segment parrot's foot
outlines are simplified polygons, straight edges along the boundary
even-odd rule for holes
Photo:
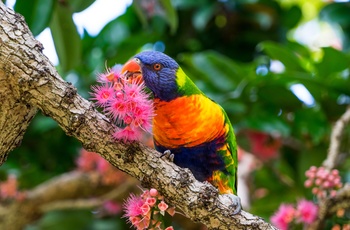
[[[232,194],[228,194],[228,198],[231,200],[233,208],[233,213],[231,214],[235,215],[239,213],[242,209],[241,205],[241,201],[239,197],[237,196]]]
[[[165,157],[168,161],[173,162],[174,160],[174,154],[170,152],[172,151],[168,150],[165,150],[167,151],[163,151],[165,152],[161,154],[163,155],[159,156],[162,158]]]

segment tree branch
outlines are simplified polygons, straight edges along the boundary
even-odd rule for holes
[[[136,185],[136,181],[134,180],[126,180],[128,181],[124,182],[122,186],[119,186],[115,188],[103,195],[96,198],[80,199],[63,200],[56,201],[41,205],[39,209],[43,212],[46,212],[54,210],[75,209],[89,209],[98,207],[102,205],[106,202],[111,200],[115,200],[117,199],[121,201],[124,197],[127,192],[130,192],[131,188],[132,188]]]
[[[340,150],[341,142],[344,130],[346,126],[350,121],[350,106],[348,106],[344,114],[338,119],[333,127],[330,139],[330,146],[328,152],[327,159],[323,162],[323,166],[329,169],[331,169],[335,168]]]
[[[90,102],[78,95],[76,89],[70,84],[62,80],[53,66],[42,53],[42,45],[33,38],[22,17],[16,14],[0,1],[0,82],[6,85],[0,85],[0,93],[4,88],[12,94],[1,94],[4,100],[14,97],[21,108],[30,108],[26,115],[24,120],[28,123],[35,112],[35,108],[39,108],[43,113],[55,120],[66,133],[78,139],[87,150],[97,152],[114,166],[140,180],[145,188],[153,187],[159,190],[167,199],[169,203],[179,208],[192,220],[201,222],[211,229],[233,229],[233,225],[238,229],[276,229],[262,219],[244,211],[237,215],[232,215],[232,203],[227,195],[218,195],[217,189],[207,183],[199,183],[188,170],[182,169],[173,164],[159,158],[160,154],[154,150],[146,147],[139,143],[126,144],[121,142],[115,142],[111,137],[111,131],[114,127],[106,117],[96,111]],[[11,144],[16,142],[12,136],[18,136],[27,127],[23,127],[20,131],[8,129]],[[4,157],[15,145],[7,144],[12,148],[1,149],[0,156]],[[21,210],[20,215],[30,210]],[[9,110],[10,116],[17,116]],[[8,127],[15,127],[13,122]],[[4,138],[1,132],[0,140]]]
[[[24,228],[29,223],[37,220],[45,212],[58,209],[63,207],[68,208],[69,201],[78,200],[80,205],[84,202],[90,204],[87,207],[86,203],[84,208],[91,208],[101,205],[105,201],[110,198],[110,194],[111,190],[117,190],[112,186],[107,186],[102,183],[102,175],[96,172],[82,172],[74,171],[63,174],[43,183],[31,190],[26,192],[23,199],[17,200],[3,204],[0,208],[0,229],[8,229],[19,230]],[[126,182],[126,186],[119,186],[120,192],[124,192],[126,188],[130,188],[130,182]],[[101,198],[95,200],[100,202],[94,202],[95,206],[89,201],[92,197],[99,197]],[[83,208],[82,206],[69,206],[72,208]],[[61,206],[56,206],[61,202]],[[76,205],[74,204],[70,203],[70,205]]]

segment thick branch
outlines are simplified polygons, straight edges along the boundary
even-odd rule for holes
[[[9,55],[11,53],[17,51],[18,44],[24,44],[28,38],[33,37],[27,27],[19,21],[23,21],[22,17],[14,14],[9,14],[7,11],[7,19],[16,25],[16,29],[9,27],[2,27],[0,34],[0,58],[2,65],[8,65],[7,71],[0,69],[0,99],[1,103],[0,110],[0,131],[1,129],[0,138],[0,165],[6,160],[8,152],[19,146],[26,130],[30,122],[37,112],[37,108],[34,106],[20,102],[20,98],[21,96],[18,91],[12,89],[17,87],[16,85],[18,84],[17,79],[11,77],[11,74],[16,74],[15,71],[10,64],[13,60]],[[0,12],[0,17],[3,18],[6,8],[2,8]],[[31,46],[36,49],[38,49],[38,42],[34,42]],[[9,43],[9,40],[16,38],[17,43]],[[7,34],[7,36],[2,36],[3,32]]]
[[[243,211],[238,215],[232,216],[232,204],[227,195],[218,195],[217,191],[212,185],[197,182],[191,173],[159,158],[159,153],[138,143],[127,144],[115,142],[111,137],[111,131],[113,127],[107,118],[97,112],[90,103],[77,94],[76,90],[71,84],[64,82],[50,62],[41,52],[40,45],[29,32],[22,17],[15,14],[0,2],[0,39],[1,43],[0,50],[0,78],[1,82],[12,81],[11,89],[18,97],[24,106],[37,107],[45,114],[53,118],[67,134],[77,138],[87,150],[97,152],[116,167],[139,179],[145,187],[155,187],[169,200],[167,201],[179,208],[192,220],[202,222],[212,229],[234,229],[233,225],[238,229],[276,229],[260,218]],[[1,152],[2,156],[8,152]]]
[[[344,130],[347,125],[350,121],[350,106],[348,106],[345,113],[338,119],[333,128],[330,139],[330,146],[328,152],[327,159],[323,162],[323,166],[329,169],[331,169],[335,168],[340,150],[341,142]]]

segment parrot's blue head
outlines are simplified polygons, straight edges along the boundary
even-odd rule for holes
[[[169,101],[179,96],[179,92],[177,83],[176,74],[179,67],[175,60],[164,54],[160,52],[156,51],[145,51],[136,55],[129,61],[123,66],[122,73],[127,73],[133,74],[138,72],[141,73],[146,86],[153,92],[155,97],[165,101]]]

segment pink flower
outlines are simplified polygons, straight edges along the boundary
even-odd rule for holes
[[[161,229],[160,227],[164,222],[164,217],[167,211],[172,217],[175,213],[175,208],[168,208],[168,205],[164,201],[160,199],[161,197],[156,189],[149,189],[151,190],[146,190],[142,193],[140,197],[137,198],[133,195],[128,199],[124,206],[126,213],[123,217],[128,217],[133,226],[139,229]],[[136,202],[136,207],[136,211],[132,211],[135,207],[131,207]]]
[[[130,125],[133,121],[133,117],[132,117],[128,115],[126,115],[123,120],[125,124]]]
[[[170,226],[166,228],[164,229],[166,230],[173,230],[175,229],[171,226]]]
[[[278,228],[282,230],[288,230],[288,226],[293,220],[295,216],[295,213],[296,211],[292,205],[288,204],[282,204],[277,211],[271,218],[271,222]]]
[[[154,115],[153,108],[153,103],[145,89],[146,88],[140,76],[135,79],[133,78],[127,79],[120,73],[122,66],[120,65],[116,65],[106,73],[98,75],[98,82],[103,83],[99,86],[92,86],[92,99],[96,101],[96,105],[103,108],[103,112],[112,119],[119,128],[113,134],[114,139],[120,139],[126,141],[130,141],[139,140],[141,137],[141,129],[150,132],[151,128],[151,121]]]
[[[142,214],[141,206],[142,207],[144,203],[144,202],[142,198],[140,197],[138,197],[133,194],[130,195],[130,196],[124,204],[123,207],[125,212],[124,217],[135,217]]]
[[[131,216],[130,218],[129,216],[129,220],[132,225],[135,225],[139,223],[141,219],[140,218],[135,216]]]
[[[333,197],[335,197],[337,195],[337,191],[335,190],[331,190],[330,192],[330,196]]]
[[[161,210],[159,211],[165,211],[168,207],[168,205],[163,201],[162,201],[158,204],[158,208]]]
[[[260,159],[265,162],[278,157],[279,151],[282,145],[281,137],[276,137],[264,132],[252,130],[249,130],[247,133],[249,141],[250,141],[251,145],[251,152],[255,155]]]
[[[175,207],[170,207],[170,209],[169,207],[167,211],[170,216],[174,216],[175,214]]]
[[[156,197],[158,195],[158,191],[156,189],[152,188],[149,190],[150,197],[151,196]]]
[[[111,166],[110,163],[103,158],[101,157],[99,157],[99,159],[97,163],[97,168],[96,166],[97,171],[101,173],[102,174],[106,172],[110,169]]]
[[[135,101],[139,100],[143,101],[141,100],[147,99],[148,96],[143,92],[144,87],[145,88],[144,84],[138,84],[133,83],[129,84],[125,84],[124,87],[124,91],[126,96],[130,99],[134,99]]]
[[[144,203],[140,208],[141,210],[143,215],[146,215],[150,210],[150,206],[146,203]]]
[[[150,197],[146,199],[146,203],[151,207],[153,207],[156,202],[156,200],[157,199],[153,198]]]
[[[82,149],[78,158],[76,161],[76,163],[79,171],[80,170],[86,172],[90,171],[95,170],[96,166],[99,161],[101,157],[97,154],[93,152],[90,152],[84,149]]]
[[[116,99],[111,100],[109,105],[106,109],[107,114],[111,116],[114,120],[123,119],[126,115],[128,112],[127,105],[125,101],[118,98],[114,98]]]
[[[116,202],[112,201],[109,201],[105,202],[103,206],[106,211],[110,214],[112,215],[116,215],[116,214],[120,213],[121,209],[122,209],[120,204]]]
[[[307,224],[310,224],[316,220],[318,212],[318,206],[313,203],[313,202],[305,200],[302,200],[298,202],[297,209],[298,218],[300,222],[303,222]]]
[[[304,185],[306,188],[310,188],[313,184],[313,181],[309,179],[305,181]]]
[[[120,139],[126,141],[133,141],[138,140],[140,139],[142,134],[138,128],[137,127],[127,126],[123,129],[118,129],[114,132],[113,137],[116,139]]]
[[[120,73],[120,71],[122,67],[122,65],[116,65],[111,69],[107,70],[107,72],[106,73],[98,74],[98,76],[97,81],[102,83],[111,82],[115,82],[119,80],[121,76]]]
[[[150,223],[150,219],[146,218],[141,219],[137,224],[136,222],[135,226],[136,226],[138,230],[143,230],[148,229]]]
[[[15,198],[18,192],[17,189],[17,179],[15,175],[9,175],[6,181],[0,183],[0,198]]]
[[[144,190],[142,194],[141,193],[141,197],[144,199],[147,199],[149,197],[150,193],[150,191],[148,190]]]
[[[93,92],[91,94],[93,97],[91,99],[96,101],[96,105],[104,107],[113,99],[114,95],[114,91],[113,87],[109,84],[102,84],[104,85],[96,86],[92,86],[91,88]]]
[[[311,166],[309,170],[307,170],[305,174],[307,178],[306,182],[305,180],[304,186],[308,188],[312,188],[312,193],[317,196],[318,199],[322,199],[328,197],[326,196],[331,196],[335,193],[331,191],[341,188],[343,185],[341,181],[341,178],[339,174],[339,171],[335,169],[331,170],[331,171],[322,167],[316,168],[318,167],[312,166]]]
[[[146,104],[140,105],[138,104],[132,111],[134,118],[134,124],[135,126],[139,126],[146,130],[147,131],[150,129],[151,125],[151,121],[154,115],[153,110],[153,108],[151,104]]]

